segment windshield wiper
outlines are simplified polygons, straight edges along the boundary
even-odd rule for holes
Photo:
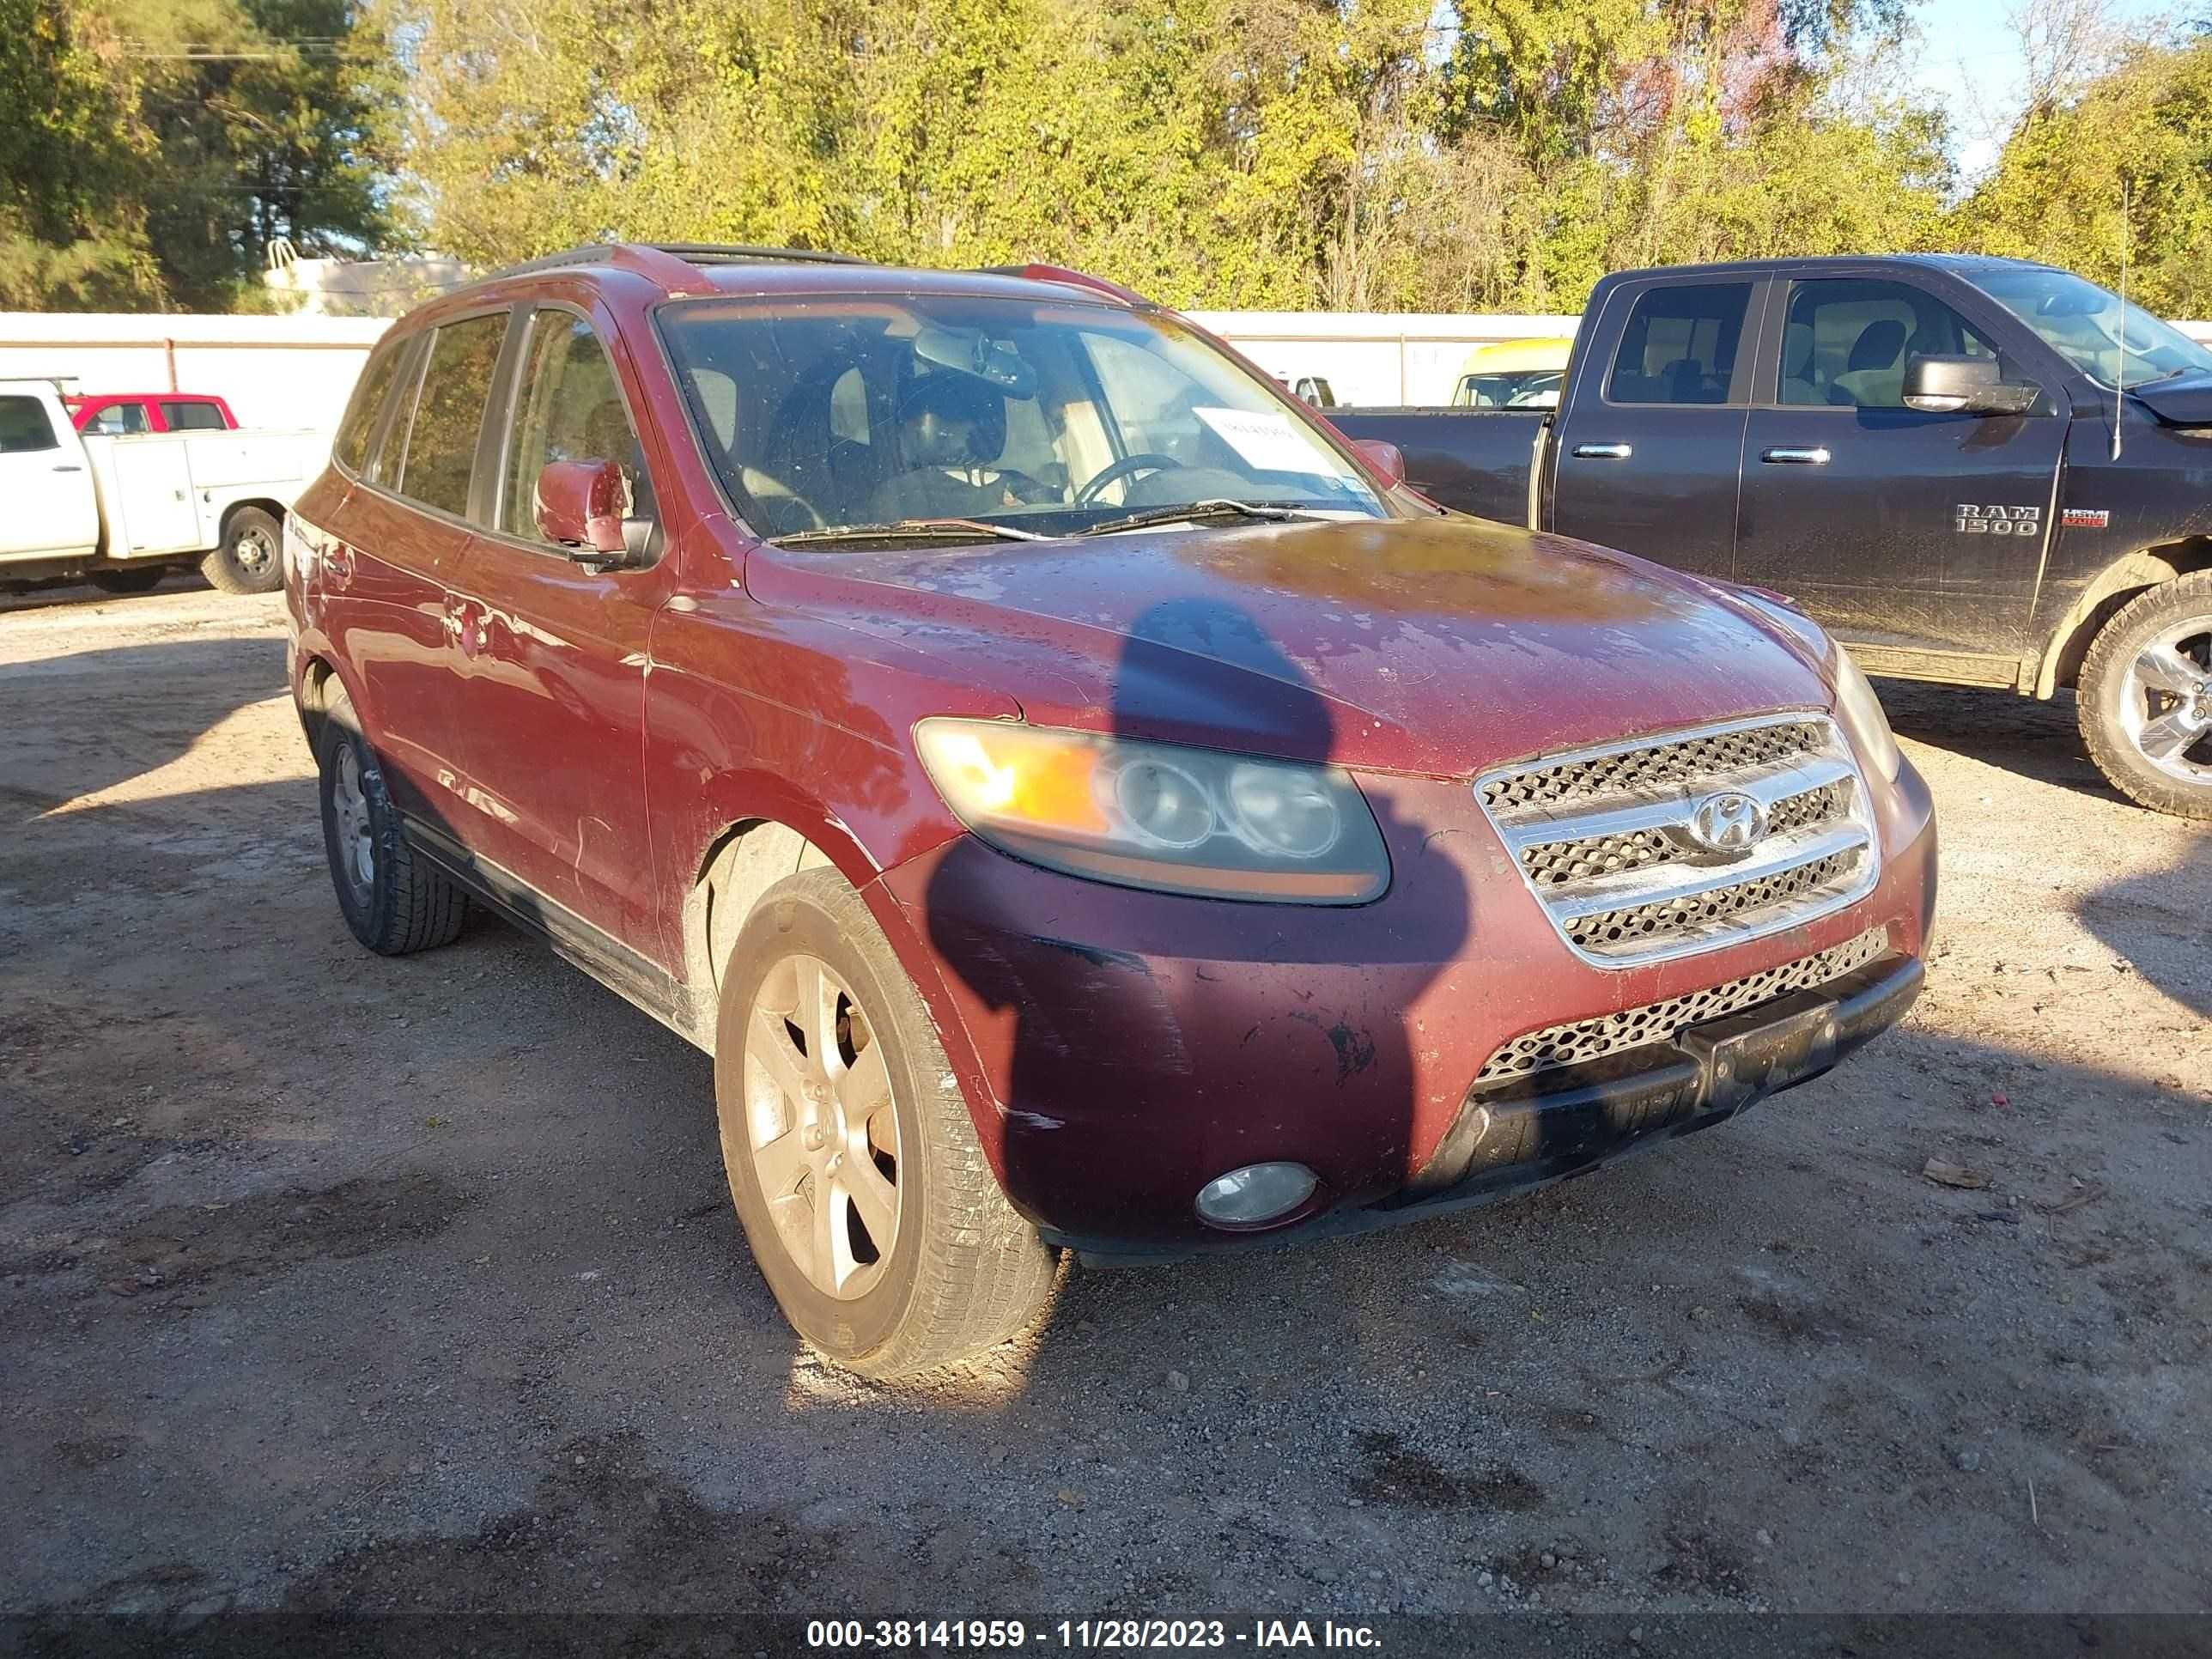
[[[1231,517],[1274,522],[1297,521],[1318,522],[1316,515],[1286,507],[1218,497],[1174,507],[1164,507],[1091,526],[1075,533],[1085,538],[1164,525],[1208,520]]]
[[[856,540],[939,540],[967,541],[992,538],[1031,542],[1054,539],[1036,532],[963,519],[907,519],[890,523],[825,527],[771,538],[779,545],[793,546]]]

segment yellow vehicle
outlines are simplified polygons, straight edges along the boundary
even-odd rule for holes
[[[1475,349],[1464,362],[1451,398],[1452,406],[1486,408],[1554,408],[1572,344],[1571,337],[1540,337],[1500,342]]]

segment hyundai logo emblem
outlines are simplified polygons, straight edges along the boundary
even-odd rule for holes
[[[1741,791],[1723,791],[1699,799],[1692,809],[1686,826],[1689,839],[1698,848],[1717,854],[1741,856],[1762,842],[1768,829],[1767,810],[1757,799]]]

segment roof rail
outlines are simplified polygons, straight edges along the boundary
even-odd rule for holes
[[[1139,294],[1117,283],[1068,268],[1046,264],[1033,262],[1023,264],[986,267],[983,274],[994,274],[1087,289],[1105,294],[1134,306],[1151,307],[1153,303]]]
[[[799,261],[860,265],[871,263],[851,255],[803,250],[701,243],[607,243],[577,246],[505,267],[490,273],[487,281],[578,265],[610,264],[635,271],[655,281],[669,294],[707,295],[719,291],[700,274],[700,265]]]
[[[696,243],[659,243],[644,245],[694,264],[730,264],[791,261],[864,265],[876,263],[858,256],[833,252],[762,246]]]

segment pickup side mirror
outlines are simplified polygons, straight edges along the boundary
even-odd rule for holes
[[[633,557],[625,536],[624,526],[629,504],[630,489],[619,465],[611,460],[553,461],[541,469],[535,488],[534,517],[539,530],[548,539],[570,550],[579,563],[599,568],[629,562]]]
[[[2024,415],[2033,408],[2042,394],[2039,385],[2002,381],[1998,362],[1984,356],[1923,355],[1913,357],[1908,365],[1902,390],[1902,400],[1907,407],[1923,412]]]
[[[1396,445],[1385,441],[1372,439],[1354,440],[1353,447],[1373,470],[1381,475],[1387,486],[1395,487],[1404,483],[1406,478],[1405,464],[1401,451]]]

